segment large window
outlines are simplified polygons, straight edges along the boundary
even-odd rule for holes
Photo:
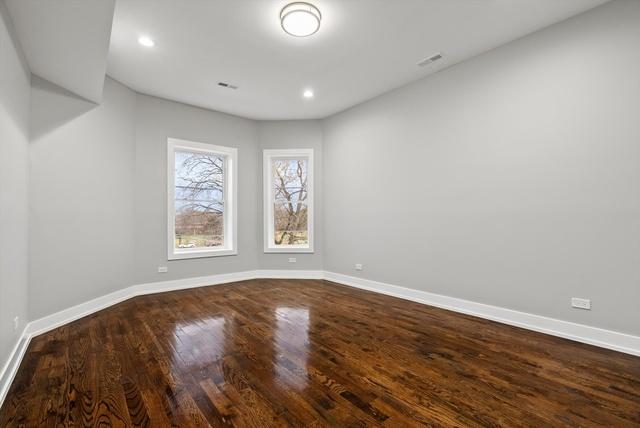
[[[265,150],[263,155],[264,187],[265,252],[313,252],[313,149],[297,150]]]
[[[237,149],[168,138],[168,259],[193,258],[237,254],[236,241],[236,213]]]

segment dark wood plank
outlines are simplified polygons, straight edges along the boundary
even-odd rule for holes
[[[392,427],[429,426],[610,426],[623,427],[640,426],[640,358],[319,280],[257,280],[137,297],[32,339],[0,414],[0,426],[90,426],[271,427],[375,426]]]

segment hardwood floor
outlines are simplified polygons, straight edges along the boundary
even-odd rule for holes
[[[427,306],[317,280],[254,280],[223,285],[137,297],[33,339],[0,412],[0,426],[228,426],[259,427],[382,426],[393,427],[430,426],[606,426],[611,427],[640,426],[640,358],[634,357]]]

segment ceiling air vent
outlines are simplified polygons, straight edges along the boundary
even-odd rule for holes
[[[441,53],[437,53],[433,55],[422,60],[417,63],[418,66],[425,66],[430,64],[443,58],[443,56]]]
[[[235,85],[230,84],[225,82],[218,82],[218,85],[226,88],[235,90],[239,88]]]

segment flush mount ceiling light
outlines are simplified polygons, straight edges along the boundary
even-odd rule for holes
[[[309,99],[314,97],[314,92],[310,89],[306,89],[303,93],[303,97]]]
[[[156,44],[155,43],[150,37],[146,36],[140,36],[138,39],[139,44],[146,47],[152,47]]]
[[[321,18],[320,12],[316,7],[311,4],[303,2],[295,2],[289,4],[282,9],[280,13],[281,25],[284,31],[289,34],[296,37],[304,37],[309,36],[317,32],[320,26]]]

